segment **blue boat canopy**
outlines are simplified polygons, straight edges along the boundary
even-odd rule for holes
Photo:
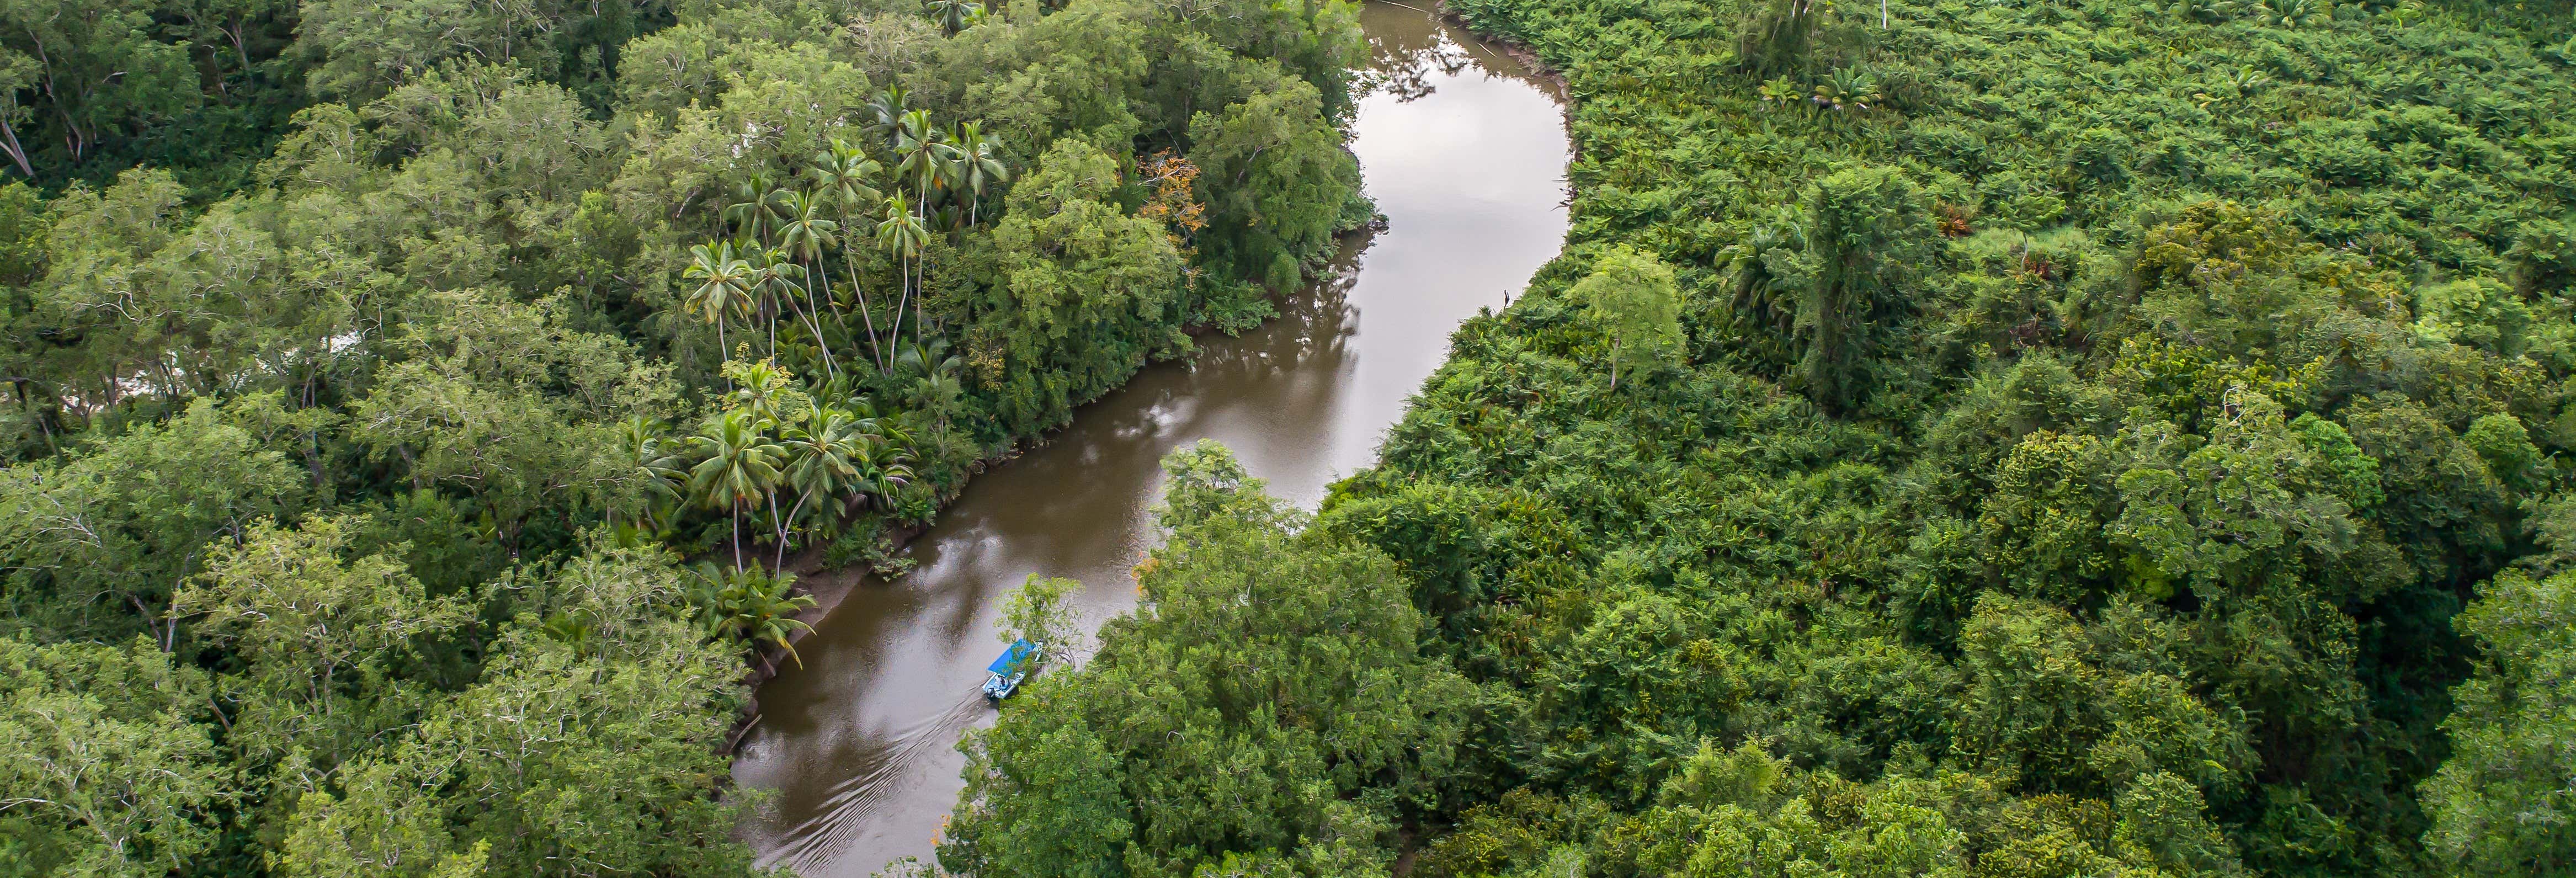
[[[988,668],[989,672],[997,674],[1008,674],[1029,656],[1037,651],[1037,646],[1024,638],[1016,641],[995,660]]]

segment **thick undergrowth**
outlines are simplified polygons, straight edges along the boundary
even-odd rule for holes
[[[1343,140],[1348,71],[1363,50],[1352,9],[1340,3],[1029,2],[174,3],[0,3],[0,312],[0,834],[0,875],[738,875],[756,871],[731,828],[753,793],[726,793],[724,745],[758,649],[785,648],[810,602],[777,567],[795,551],[898,570],[880,536],[926,522],[980,464],[1055,426],[1153,360],[1188,356],[1193,331],[1252,327],[1369,211]]]
[[[2167,3],[1459,0],[1472,24],[1527,45],[1568,79],[1578,151],[1569,247],[1507,310],[1468,321],[1373,469],[1342,483],[1313,521],[1259,521],[1309,558],[1381,557],[1394,565],[1420,628],[1407,725],[1372,729],[1412,746],[1400,760],[1298,744],[1315,797],[1259,798],[1265,816],[1215,836],[1173,834],[1173,808],[1224,774],[1053,694],[1156,685],[1138,655],[1236,683],[1285,672],[1227,627],[1279,611],[1239,585],[1289,561],[1223,566],[1242,529],[1182,525],[1150,574],[1141,625],[1113,628],[1092,667],[1048,682],[983,741],[943,864],[973,874],[1342,874],[1352,855],[1430,875],[2552,874],[2576,867],[2567,796],[2570,540],[2576,200],[2576,23],[2567,4]],[[1087,829],[1021,848],[1039,755],[1004,755],[997,743],[1043,736],[1103,780],[1046,810]],[[1342,729],[1304,714],[1238,710],[1221,683],[1162,695],[1205,708],[1191,734],[1249,745],[1273,728]],[[1246,600],[1203,627],[1156,625],[1177,576]],[[1393,660],[1349,650],[1288,665],[1323,681]]]

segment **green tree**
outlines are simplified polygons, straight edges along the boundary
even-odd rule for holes
[[[1392,563],[1373,551],[1294,530],[1302,516],[1245,479],[1222,447],[1209,445],[1168,459],[1171,537],[1140,572],[1146,603],[1104,630],[1100,652],[1082,668],[1043,675],[991,729],[968,738],[967,786],[940,854],[944,867],[983,875],[1134,874],[1183,876],[1232,854],[1291,851],[1306,862],[1385,862],[1379,830],[1392,824],[1389,800],[1344,801],[1362,785],[1386,785],[1416,796],[1449,764],[1464,728],[1469,684],[1421,654],[1414,639],[1420,620]],[[1335,855],[1345,845],[1368,853]]]
[[[62,458],[0,469],[0,550],[8,559],[8,597],[26,624],[40,631],[125,636],[141,626],[166,646],[175,643],[180,629],[163,618],[166,600],[184,581],[205,569],[210,544],[243,537],[260,518],[296,511],[305,501],[303,480],[289,460],[225,417],[223,406],[201,399],[164,425],[139,427],[119,437],[92,437],[85,447]]]
[[[463,356],[409,361],[385,371],[376,390],[354,404],[354,432],[357,442],[416,489],[455,489],[488,514],[504,545],[517,545],[534,515],[546,508],[597,510],[619,501],[601,496],[616,489],[624,480],[611,425],[580,417],[576,408],[522,384],[501,382],[470,374]]]
[[[1302,279],[1302,262],[1322,256],[1342,223],[1349,194],[1357,190],[1357,167],[1337,133],[1324,119],[1321,94],[1309,83],[1282,75],[1274,66],[1255,64],[1243,85],[1248,95],[1224,108],[1200,111],[1190,119],[1188,162],[1200,169],[1198,199],[1207,206],[1207,227],[1199,236],[1204,259],[1244,277],[1257,277],[1276,291],[1293,290]]]
[[[624,451],[632,488],[624,493],[634,505],[639,523],[648,528],[664,526],[662,504],[684,501],[678,489],[688,482],[684,443],[668,435],[666,424],[636,415],[618,426],[618,439]],[[612,526],[618,525],[616,509],[612,509],[608,520]]]
[[[1025,639],[1040,645],[1060,662],[1069,657],[1068,653],[1079,646],[1081,619],[1069,601],[1080,592],[1080,581],[1058,577],[1050,578],[1032,574],[1006,601],[998,635],[1007,643]]]
[[[823,255],[837,245],[838,222],[823,218],[823,199],[812,193],[798,191],[788,193],[781,203],[782,221],[779,233],[781,248],[804,268],[806,274],[820,287],[826,300],[830,299],[829,272],[820,265]],[[815,304],[811,292],[807,291],[799,315],[812,335],[824,361],[827,377],[838,373],[837,363],[832,353],[830,339],[824,332],[819,306]]]
[[[1005,216],[994,225],[988,254],[995,282],[976,303],[975,322],[965,341],[985,383],[1001,396],[997,414],[1013,431],[1034,429],[1060,422],[1075,404],[1115,386],[1153,354],[1172,348],[1172,313],[1184,284],[1185,265],[1160,222],[1128,215],[1114,203],[1121,176],[1108,156],[1085,141],[1069,138],[1052,145],[1035,170],[1010,190]]]
[[[588,87],[613,74],[617,48],[655,18],[653,6],[633,0],[594,4],[566,3],[553,0],[499,4],[452,0],[307,0],[298,8],[298,45],[318,60],[309,77],[317,92],[363,99],[380,95],[440,65],[464,59],[531,70],[567,85]]]
[[[740,519],[745,509],[773,500],[773,492],[780,482],[787,449],[765,435],[760,421],[750,411],[734,410],[710,419],[692,441],[702,459],[690,471],[689,489],[704,507],[726,511],[732,523],[732,548],[735,569],[742,569]]]
[[[853,216],[865,219],[867,210],[881,204],[884,195],[873,184],[883,172],[882,165],[866,155],[866,151],[835,136],[827,149],[812,157],[809,173],[822,195],[831,202],[839,226],[842,262],[848,274],[847,289],[852,293],[868,337],[872,360],[881,372],[890,367],[874,322],[874,311],[868,300],[866,288],[857,277],[857,262],[853,250],[865,227],[854,224]]]
[[[1795,325],[1805,349],[1795,371],[1808,394],[1829,411],[1843,411],[1857,402],[1864,390],[1871,361],[1880,354],[1887,329],[1907,310],[1906,287],[1932,236],[1929,212],[1920,188],[1895,168],[1858,168],[1832,174],[1811,185],[1806,196],[1808,258],[1815,272],[1811,284],[1799,294]]]
[[[349,765],[340,792],[313,793],[299,800],[271,867],[291,877],[357,874],[447,876],[488,872],[548,876],[627,872],[670,874],[741,874],[749,868],[749,851],[727,836],[734,811],[712,795],[725,766],[717,751],[739,698],[740,665],[727,646],[702,642],[697,632],[676,620],[647,618],[613,639],[606,655],[587,653],[515,624],[500,638],[480,682],[444,702],[377,757]]]
[[[2461,875],[2541,875],[2576,868],[2576,835],[2568,816],[2576,807],[2567,780],[2576,776],[2576,726],[2567,721],[2573,705],[2564,687],[2552,681],[2564,679],[2576,661],[2576,637],[2564,620],[2576,609],[2576,574],[2561,573],[2545,577],[2511,570],[2482,585],[2477,598],[2455,623],[2485,650],[2474,676],[2454,690],[2455,712],[2443,723],[2452,741],[2452,755],[2422,787],[2423,804],[2433,821],[2423,842],[2446,865]]]
[[[757,276],[750,262],[736,255],[730,241],[692,246],[690,253],[692,263],[683,270],[683,277],[701,281],[684,299],[684,307],[699,314],[702,320],[718,327],[720,358],[731,356],[730,348],[723,342],[725,323],[730,316],[750,313]]]
[[[194,668],[174,665],[151,641],[138,638],[122,649],[93,644],[40,645],[13,636],[0,638],[0,754],[0,851],[9,853],[13,873],[151,877],[182,868],[215,844],[216,814],[235,800],[234,776],[211,737],[212,727],[195,722],[209,707],[207,679]]]
[[[1681,296],[1670,267],[1653,257],[1622,248],[1602,254],[1591,272],[1568,293],[1576,301],[1583,302],[1608,335],[1611,343],[1611,387],[1617,387],[1619,366],[1628,366],[1632,372],[1672,364],[1678,360],[1683,339],[1679,317]]]
[[[463,603],[453,598],[433,598],[400,560],[385,553],[353,558],[349,543],[358,522],[346,517],[317,517],[289,530],[265,521],[254,524],[235,545],[214,545],[204,571],[173,596],[172,614],[196,619],[195,630],[204,641],[231,651],[245,667],[241,675],[224,679],[224,695],[235,704],[228,742],[267,760],[293,753],[316,771],[325,771],[362,749],[369,738],[402,724],[407,699],[394,696],[395,674],[404,663],[417,660],[426,639],[467,626],[473,618]]]
[[[66,165],[79,163],[109,138],[122,134],[146,118],[173,113],[197,103],[200,93],[184,45],[157,38],[154,16],[162,4],[137,0],[13,0],[0,6],[0,142],[18,171],[32,178],[37,172],[17,126],[42,120],[45,129],[60,134]],[[28,92],[38,97],[32,106],[20,102]]]

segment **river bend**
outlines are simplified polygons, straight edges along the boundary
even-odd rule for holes
[[[902,856],[927,858],[961,786],[958,736],[994,716],[975,691],[1000,643],[994,633],[1002,599],[1031,572],[1083,581],[1081,607],[1094,623],[1134,606],[1130,569],[1155,539],[1150,524],[1164,452],[1205,437],[1225,442],[1276,494],[1312,509],[1331,482],[1373,462],[1378,443],[1409,397],[1446,356],[1448,335],[1479,308],[1498,307],[1557,252],[1566,229],[1564,172],[1569,154],[1557,94],[1514,59],[1412,6],[1381,0],[1364,6],[1362,20],[1371,48],[1370,92],[1359,102],[1351,145],[1387,228],[1346,241],[1337,278],[1282,306],[1282,317],[1239,338],[1205,337],[1193,363],[1150,366],[1127,386],[1078,411],[1076,421],[1041,447],[977,477],[909,551],[919,567],[898,583],[860,583],[799,645],[804,667],[791,666],[758,692],[763,715],[741,749],[734,772],[741,787],[776,791],[742,830],[765,864],[791,866],[807,878],[863,878]]]

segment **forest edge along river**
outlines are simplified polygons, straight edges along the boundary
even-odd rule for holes
[[[856,581],[858,569],[819,573],[808,580],[841,597],[797,646],[803,663],[786,666],[758,691],[761,715],[742,742],[733,773],[742,789],[773,791],[745,821],[742,834],[767,864],[790,866],[809,878],[864,877],[905,856],[926,859],[961,786],[958,736],[995,715],[977,688],[998,649],[995,623],[1005,596],[1031,574],[1075,578],[1085,586],[1075,600],[1090,627],[1135,605],[1131,569],[1155,539],[1151,519],[1165,452],[1206,437],[1225,442],[1275,494],[1312,509],[1332,482],[1372,463],[1383,431],[1401,416],[1407,399],[1445,358],[1449,333],[1481,308],[1498,307],[1559,249],[1566,226],[1564,173],[1569,151],[1556,87],[1512,55],[1412,6],[1379,0],[1361,11],[1372,56],[1350,141],[1386,227],[1346,238],[1335,275],[1280,304],[1281,316],[1239,337],[1204,336],[1195,359],[1147,368],[1132,383],[1077,411],[1075,422],[1026,454],[983,473],[907,550],[919,566],[896,582]]]

